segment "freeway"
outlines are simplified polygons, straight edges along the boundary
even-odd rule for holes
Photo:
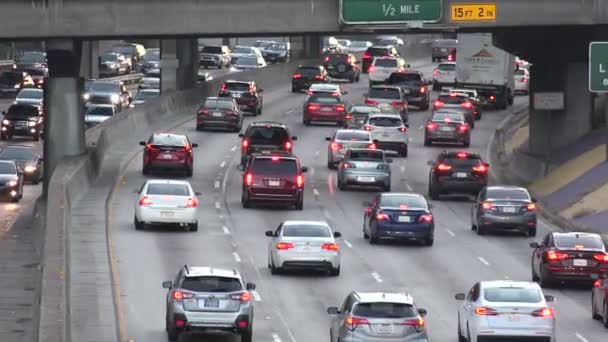
[[[336,129],[331,126],[304,127],[300,117],[305,94],[291,94],[288,82],[266,87],[263,116],[254,119],[248,118],[246,123],[256,120],[276,120],[287,124],[299,139],[295,145],[295,152],[309,169],[306,178],[304,210],[243,209],[240,202],[242,176],[236,168],[239,158],[239,139],[235,133],[196,132],[193,120],[174,130],[187,135],[201,146],[195,150],[193,188],[201,193],[198,213],[201,224],[198,232],[190,233],[155,230],[135,231],[133,223],[134,190],[139,188],[145,180],[141,173],[141,153],[135,154],[118,183],[111,199],[112,212],[109,218],[114,256],[118,265],[126,337],[136,342],[164,342],[165,291],[161,286],[162,280],[173,279],[183,264],[223,267],[237,266],[246,279],[257,284],[255,298],[254,340],[281,342],[328,340],[329,318],[325,311],[328,306],[340,306],[350,290],[408,291],[415,297],[419,307],[428,309],[427,321],[431,339],[435,341],[456,340],[456,318],[458,302],[453,298],[454,293],[465,292],[478,280],[503,279],[530,280],[530,238],[500,235],[480,236],[471,231],[469,215],[471,202],[464,199],[433,201],[435,221],[435,245],[431,247],[392,244],[370,245],[362,236],[363,201],[369,201],[373,192],[341,191],[336,188],[336,173],[326,168],[327,137]],[[319,275],[271,275],[267,265],[267,239],[263,234],[286,219],[319,219],[326,219],[343,237],[340,243],[343,250],[342,274],[338,277]],[[576,289],[546,289],[547,294],[555,295],[559,340],[599,342],[605,340],[605,329],[592,319],[589,310],[590,290]],[[407,159],[396,159],[393,165],[393,192],[412,191],[427,194],[428,160],[434,159],[443,147],[423,147],[423,121],[428,112],[412,111],[410,115],[410,151]],[[486,111],[473,132],[470,150],[486,155],[489,143],[496,127],[510,113],[506,111]],[[363,74],[360,83],[344,85],[349,103],[360,103],[367,88],[367,76]],[[540,219],[538,239],[556,228]],[[428,75],[432,69],[429,59],[412,63]],[[514,108],[525,108],[528,98],[516,98]],[[219,335],[217,341],[238,341],[238,337]]]

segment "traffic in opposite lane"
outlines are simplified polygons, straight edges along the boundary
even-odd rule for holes
[[[460,99],[452,106],[441,106],[440,111],[460,114],[460,123],[470,130],[470,147],[426,145],[425,138],[430,110],[403,109],[408,94],[402,87],[374,85],[380,99],[384,89],[397,89],[398,94],[383,106],[377,102],[380,111],[363,119],[363,133],[392,129],[406,136],[407,153],[391,153],[393,141],[385,141],[383,132],[360,151],[381,151],[382,164],[365,156],[352,156],[354,149],[346,150],[335,172],[332,156],[325,155],[335,143],[335,123],[308,125],[303,105],[308,95],[290,92],[290,83],[278,81],[264,90],[264,111],[261,117],[245,117],[243,128],[257,125],[261,130],[239,135],[225,131],[198,131],[195,119],[170,132],[190,139],[176,147],[192,153],[193,175],[143,175],[140,152],[127,166],[111,199],[112,206],[129,209],[114,211],[110,218],[115,257],[120,261],[118,268],[128,338],[138,341],[158,341],[202,338],[190,333],[223,330],[235,333],[214,335],[216,340],[252,340],[295,341],[352,338],[362,341],[377,341],[398,337],[413,341],[475,340],[478,336],[534,336],[534,341],[603,341],[605,329],[589,318],[590,287],[579,289],[559,284],[558,288],[540,287],[532,276],[530,246],[538,235],[551,253],[541,254],[543,269],[592,284],[601,275],[605,249],[595,249],[580,234],[559,243],[549,243],[555,228],[534,215],[534,200],[521,188],[489,187],[488,144],[498,123],[511,113],[506,110],[490,110],[474,118],[477,98]],[[160,217],[174,217],[177,211],[140,197],[152,178],[169,185],[180,180],[167,191],[176,191],[185,184],[191,186],[180,205],[197,209],[198,229],[177,232],[156,221],[143,222],[143,230],[135,228],[133,217],[140,205],[155,207]],[[351,165],[376,163],[376,169],[390,167],[390,193],[376,195],[375,187],[339,187],[338,173]],[[360,83],[344,84],[324,96],[337,97],[346,104],[363,105],[371,90],[364,74]],[[407,61],[429,79],[434,66],[428,59]],[[598,267],[598,273],[582,273],[583,261]],[[395,244],[378,240],[418,240],[423,243]],[[514,107],[524,108],[527,98],[514,98]],[[334,119],[336,103],[314,105],[332,107],[326,112]],[[323,270],[319,273],[290,272],[293,268]],[[462,92],[446,91],[441,98],[461,97]],[[178,203],[177,195],[163,193],[166,201]],[[167,161],[187,161],[168,152]],[[497,230],[515,230],[526,235],[501,233]],[[230,114],[211,110],[219,118]],[[441,95],[431,91],[430,102]],[[362,183],[377,176],[363,175]],[[309,97],[325,98],[312,91]],[[378,114],[383,120],[369,122]],[[465,115],[473,117],[474,128]]]

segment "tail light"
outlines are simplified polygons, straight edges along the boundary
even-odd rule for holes
[[[185,147],[184,145],[183,152],[191,152],[191,147],[190,145],[186,145]]]
[[[433,105],[435,106],[433,107],[440,107],[444,106],[445,103],[441,101],[437,100],[436,100]]]
[[[449,61],[453,61],[453,56],[452,55],[448,55],[447,60]]]
[[[369,125],[364,125],[363,129],[367,131],[371,131],[373,130],[373,126]]]
[[[241,145],[243,150],[247,150],[247,149],[249,145],[249,143],[247,139],[243,139]]]
[[[478,307],[475,309],[475,313],[478,315],[485,316],[494,316],[498,315],[498,313],[495,309],[487,307]]]
[[[308,107],[307,107],[309,111],[315,111],[319,110],[319,106],[317,105],[308,105]]]
[[[438,171],[448,171],[452,169],[452,167],[453,166],[449,165],[443,163],[441,163],[436,167]]]
[[[180,319],[176,319],[175,322],[175,326],[179,328],[184,327],[186,322],[185,320]]]
[[[399,130],[401,132],[406,132],[407,130],[407,128],[405,127],[400,127]]]
[[[194,297],[194,294],[177,290],[173,292],[173,299],[177,301],[180,301],[184,299],[189,299]]]
[[[351,163],[344,162],[342,165],[342,168],[356,168],[356,165]]]
[[[198,201],[194,198],[188,198],[188,200],[186,202],[186,207],[191,208],[197,207],[198,205]]]
[[[245,175],[245,181],[246,185],[250,186],[251,184],[252,186],[253,180],[253,174],[249,173]]]
[[[428,123],[427,123],[426,127],[428,128],[426,129],[433,130],[437,128],[437,124],[430,122]]]
[[[484,173],[488,171],[488,168],[483,164],[479,164],[481,165],[473,166],[472,170],[475,172],[480,173]]]
[[[291,142],[290,141],[286,141],[284,145],[286,150],[289,151],[291,150],[293,146]]]
[[[368,325],[369,323],[367,319],[356,317],[349,316],[344,319],[344,322],[347,329],[351,331],[354,331],[358,325]]]
[[[532,316],[539,317],[547,318],[552,317],[554,316],[554,312],[553,309],[549,308],[544,308],[542,309],[536,310],[532,312]]]
[[[482,207],[483,210],[496,210],[496,206],[493,204],[489,202],[483,202],[481,207]]]
[[[220,87],[220,92],[226,92],[227,90],[226,84],[222,84],[221,89]]]
[[[362,58],[365,59],[371,58],[371,54],[367,52],[365,52],[364,54],[363,52]]]
[[[198,112],[198,114],[203,115],[209,115],[209,111],[206,109],[200,109]]]
[[[280,242],[276,244],[276,249],[281,250],[287,250],[295,248],[295,245],[292,243]]]
[[[463,159],[467,158],[468,156],[469,155],[465,152],[459,152],[458,154],[457,152],[457,157]]]
[[[522,82],[527,82],[530,80],[526,77],[523,77],[522,80]]]
[[[333,96],[337,97],[337,96],[341,95],[337,92],[333,92],[332,95]]]
[[[365,102],[365,104],[370,105],[377,105],[378,103],[377,101],[366,99]]]
[[[461,107],[468,108],[472,108],[472,103],[470,102],[464,102],[460,104]]]
[[[329,62],[330,61],[330,57],[328,56],[326,56],[324,60],[326,61],[324,62]]]
[[[596,288],[600,287],[602,282],[602,280],[598,280],[594,282],[593,287]]]
[[[373,72],[375,69],[373,65],[372,65],[370,66],[369,66],[368,70],[369,72]]]
[[[147,206],[151,204],[152,204],[152,202],[150,198],[146,196],[139,201],[139,205],[142,206]]]
[[[495,97],[496,96],[493,95],[489,96],[489,99],[492,101],[496,100],[495,99]]]
[[[315,79],[320,80],[324,80],[324,79],[323,75],[317,75],[316,74]]]
[[[551,250],[546,253],[546,258],[551,261],[564,260],[569,258],[569,255],[566,253],[562,253]]]
[[[368,145],[368,149],[375,149],[377,148],[376,145],[377,144],[372,143]]]
[[[296,178],[296,183],[299,188],[303,187],[304,183],[304,177],[302,175],[298,175]]]
[[[348,63],[352,65],[353,63],[354,65],[356,61],[355,60],[354,55],[353,57],[352,55],[348,57]]]
[[[242,302],[249,302],[251,298],[250,292],[246,291],[245,292],[234,294],[230,296],[232,300],[239,300]]]
[[[332,251],[337,251],[339,250],[339,246],[335,243],[325,243],[327,244],[323,244],[322,247],[323,250]]]
[[[345,112],[345,107],[341,105],[337,105],[336,107],[335,105],[335,110],[339,112]]]
[[[302,75],[298,73],[297,73],[293,75],[293,79],[297,79],[302,77]]]
[[[421,332],[424,329],[425,323],[424,319],[420,318],[416,319],[408,319],[401,323],[401,325],[410,326],[414,327],[415,328],[417,332]]]
[[[433,218],[431,214],[423,214],[425,215],[421,215],[418,222],[429,223],[433,220]]]
[[[535,203],[528,203],[525,208],[526,208],[527,211],[535,211],[537,208]]]
[[[426,87],[420,87],[419,92],[422,94],[426,93],[427,89]]]
[[[468,126],[464,124],[462,124],[458,126],[459,131],[464,132],[468,130]]]
[[[159,152],[160,150],[161,149],[157,148],[154,146],[150,144],[148,144],[147,143],[146,148],[149,152]]]
[[[594,259],[603,263],[608,263],[608,255],[604,254],[597,254],[593,256]]]
[[[339,149],[342,148],[342,145],[338,143],[334,142],[332,142],[330,146],[331,150],[335,150],[334,151]]]
[[[391,106],[396,107],[403,107],[404,105],[405,104],[401,101],[392,101],[391,104]]]
[[[387,220],[389,220],[389,216],[385,213],[379,213],[376,215],[376,219],[380,221]]]
[[[354,117],[350,114],[347,114],[345,117],[345,119],[351,119]]]

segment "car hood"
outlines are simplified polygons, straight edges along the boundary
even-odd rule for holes
[[[104,122],[106,120],[110,118],[111,118],[111,116],[95,115],[85,115],[85,122],[98,123]]]
[[[18,97],[15,101],[19,104],[29,104],[38,105],[42,104],[43,100],[41,99],[32,99],[24,98],[20,99]]]
[[[17,178],[17,176],[16,175],[8,174],[0,174],[0,183],[4,184],[5,183],[11,180],[16,180]]]
[[[29,165],[33,165],[35,164],[32,160],[28,160],[16,159],[18,160],[13,160],[16,165],[19,169],[23,169],[25,167]]]

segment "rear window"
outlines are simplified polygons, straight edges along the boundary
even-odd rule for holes
[[[320,74],[319,68],[309,67],[303,67],[297,69],[296,73],[305,76],[314,76]]]
[[[521,303],[537,303],[541,302],[543,297],[540,289],[534,288],[508,287],[490,287],[484,289],[484,300],[491,302],[498,302]]]
[[[235,64],[240,65],[246,65],[244,66],[257,65],[258,63],[258,59],[255,57],[251,57],[245,56],[247,57],[242,57],[238,58],[237,63]]]
[[[115,83],[94,82],[89,85],[89,89],[88,90],[92,92],[120,92],[120,85],[116,83]]]
[[[598,236],[584,235],[578,235],[578,237],[575,235],[562,235],[558,234],[554,236],[555,245],[559,248],[568,248],[575,249],[579,248],[586,249],[595,249],[602,250],[604,249],[604,245],[602,241]]]
[[[368,132],[356,131],[342,131],[337,133],[336,138],[336,139],[340,140],[357,141],[369,141],[370,139],[370,135]]]
[[[253,54],[253,50],[251,48],[245,47],[239,47],[232,50],[233,53],[248,54]]]
[[[410,208],[427,209],[427,204],[424,198],[419,196],[405,195],[392,195],[382,195],[380,205],[382,206],[398,208]]]
[[[315,224],[291,224],[283,227],[282,235],[286,237],[330,237],[331,235],[329,230],[327,226],[323,225]]]
[[[374,61],[374,65],[378,67],[396,68],[398,66],[397,61],[398,60],[392,59],[377,59]]]
[[[369,119],[369,124],[380,127],[398,127],[402,126],[402,122],[401,118],[397,117],[374,117]]]
[[[28,117],[37,116],[39,115],[39,111],[37,107],[32,106],[20,105],[13,105],[11,106],[10,106],[7,112],[6,117]]]
[[[448,157],[443,159],[443,162],[456,167],[471,167],[479,165],[481,162],[481,160],[476,158],[462,158],[452,157]]]
[[[222,48],[218,46],[206,46],[202,49],[202,53],[215,54],[221,54],[222,52]]]
[[[0,174],[16,174],[17,172],[17,171],[14,164],[10,163],[0,163]]]
[[[27,69],[26,71],[32,76],[46,76],[46,72],[45,69]]]
[[[337,104],[341,103],[340,99],[338,97],[332,96],[314,96],[310,98],[309,103],[313,103],[330,104]]]
[[[381,151],[377,151],[373,150],[375,151],[350,151],[348,159],[356,161],[382,161],[383,159],[383,152]]]
[[[373,98],[395,99],[397,100],[402,98],[400,96],[400,92],[398,89],[388,88],[371,88],[368,93],[368,97]]]
[[[522,69],[518,69],[520,70],[515,70],[515,75],[520,76],[525,76],[525,71]]]
[[[205,102],[204,107],[209,108],[229,109],[233,109],[234,105],[232,100],[225,100],[211,99],[207,99]]]
[[[235,278],[214,276],[202,276],[198,277],[188,277],[183,280],[181,287],[183,289],[195,292],[234,292],[242,290],[242,286],[239,280]]]
[[[108,107],[90,107],[85,111],[85,115],[89,115],[106,116],[113,116],[114,113],[112,108]]]
[[[249,85],[248,83],[234,82],[228,82],[224,84],[226,89],[232,91],[249,91]]]
[[[460,122],[464,122],[465,120],[464,116],[460,113],[451,113],[437,112],[432,115],[431,121],[445,121],[446,119],[452,121]]]
[[[456,67],[456,65],[454,64],[440,64],[437,66],[438,70],[443,71],[455,71]]]
[[[372,56],[382,56],[389,55],[389,50],[386,48],[377,48],[371,47],[366,51]]]
[[[418,314],[414,307],[408,304],[398,303],[381,302],[377,303],[360,303],[355,306],[353,314],[357,316],[372,318],[395,318],[416,317]]]
[[[337,62],[343,62],[348,60],[349,56],[348,54],[331,54],[326,57],[326,62],[332,63]]]
[[[111,51],[123,54],[128,56],[132,56],[136,54],[136,48],[133,46],[114,46]]]
[[[448,95],[440,95],[437,99],[437,100],[445,103],[446,104],[460,104],[469,100],[468,96],[458,95],[454,96]]]
[[[248,133],[248,138],[249,144],[262,144],[281,145],[285,142],[288,141],[289,137],[285,129],[280,127],[251,127]]]
[[[187,137],[175,135],[154,135],[151,143],[155,145],[174,146],[184,146],[188,145],[188,142],[186,138]]]
[[[519,189],[487,189],[487,198],[497,199],[518,200],[530,200],[530,197],[527,191]]]
[[[381,111],[379,108],[370,106],[353,106],[349,108],[349,113],[359,113],[363,114],[376,113],[380,113]]]
[[[295,160],[289,159],[282,159],[274,160],[266,158],[259,158],[254,160],[252,165],[252,169],[253,174],[258,175],[295,175],[298,173],[297,164]]]
[[[149,184],[147,190],[146,195],[163,195],[184,196],[189,196],[190,194],[188,186],[183,184]]]
[[[43,92],[38,90],[32,89],[22,89],[17,96],[19,98],[25,98],[42,99],[43,97]]]
[[[439,39],[434,41],[433,42],[431,45],[433,48],[456,48],[458,45],[458,41],[456,40],[451,40]]]
[[[392,74],[391,74],[387,81],[387,84],[396,84],[400,83],[415,84],[413,85],[419,84],[422,82],[422,78],[420,74],[414,73],[394,73]]]

